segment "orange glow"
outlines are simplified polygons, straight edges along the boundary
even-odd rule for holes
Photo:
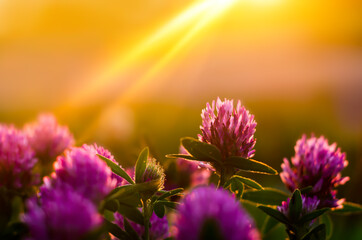
[[[361,14],[360,6],[352,1],[303,0],[190,0],[174,1],[160,0],[110,1],[68,0],[51,1],[1,0],[0,5],[0,108],[5,116],[8,111],[51,111],[61,116],[67,117],[82,109],[116,107],[123,104],[150,101],[166,101],[182,103],[221,96],[238,96],[247,100],[252,99],[279,97],[303,98],[312,95],[318,89],[329,89],[335,93],[344,87],[346,92],[357,89],[360,83],[360,71],[361,45],[358,37],[361,30],[360,18]]]
[[[163,68],[169,64],[172,60],[194,37],[215,20],[221,14],[235,3],[235,0],[205,0],[198,1],[186,10],[177,16],[168,23],[130,51],[126,56],[122,55],[115,59],[113,63],[89,83],[88,87],[84,89],[74,98],[70,100],[71,105],[86,101],[92,95],[103,87],[115,80],[115,76],[119,75],[134,63],[141,55],[146,53],[151,49],[161,44],[169,37],[182,30],[188,25],[193,25],[186,32],[182,38],[174,44],[171,48],[167,50],[165,55],[145,73],[130,86],[124,93],[120,93],[116,100],[108,106],[104,108],[103,112],[112,111],[109,109],[114,109],[126,99],[135,95],[141,87],[146,87]],[[98,125],[99,117],[86,130],[81,139],[86,139],[95,129]]]
[[[144,40],[137,44],[126,54],[121,53],[112,60],[112,62],[106,64],[106,67],[89,79],[86,88],[83,87],[81,91],[76,91],[76,95],[71,98],[64,106],[76,105],[86,101],[96,93],[109,84],[117,80],[116,77],[121,75],[126,71],[148,52],[153,49],[161,46],[171,40],[174,35],[186,31],[185,35],[171,47],[158,63],[156,63],[139,81],[138,79],[128,92],[129,94],[153,77],[169,61],[180,51],[182,47],[190,41],[198,32],[212,21],[216,19],[218,15],[231,6],[237,0],[203,0],[201,1],[197,1],[185,10],[171,20]]]

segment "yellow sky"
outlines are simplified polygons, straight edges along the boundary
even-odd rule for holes
[[[0,0],[0,109],[15,108],[46,108],[57,109],[70,105],[80,105],[106,100],[112,103],[125,99],[148,99],[175,100],[230,94],[238,94],[248,97],[261,97],[279,95],[290,97],[309,95],[315,88],[338,88],[344,85],[360,87],[362,55],[361,50],[361,5],[358,1],[284,0],[211,0],[206,1],[178,0],[135,0],[131,1],[117,0],[105,1],[77,0]]]

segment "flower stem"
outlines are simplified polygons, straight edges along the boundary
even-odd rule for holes
[[[223,188],[225,183],[230,179],[233,174],[234,170],[227,167],[222,167],[220,170],[220,177],[218,185],[218,188]]]
[[[220,178],[218,184],[218,188],[223,188],[224,185],[226,180],[225,177],[225,169],[223,168],[221,168],[220,174]]]
[[[142,200],[143,204],[143,209],[144,221],[144,225],[145,229],[144,234],[145,240],[149,240],[149,224],[150,216],[149,211],[150,213],[149,207],[148,200]]]

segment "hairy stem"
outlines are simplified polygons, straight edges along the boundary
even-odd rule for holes
[[[145,240],[149,240],[149,225],[150,223],[149,224],[150,216],[149,211],[150,213],[149,206],[150,208],[149,203],[149,201],[148,200],[144,200],[142,201],[143,205],[143,209],[144,221],[144,225],[145,229],[144,234]]]

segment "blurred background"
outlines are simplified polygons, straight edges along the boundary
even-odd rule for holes
[[[352,179],[339,189],[340,196],[346,196],[348,201],[362,203],[362,197],[360,193],[362,160],[362,2],[353,0],[162,0],[110,0],[104,1],[84,0],[0,0],[0,122],[14,123],[20,127],[26,122],[35,119],[39,112],[53,112],[61,123],[69,126],[79,144],[96,142],[110,149],[124,167],[133,164],[142,146],[149,145],[154,156],[167,165],[173,165],[165,158],[165,154],[178,152],[180,137],[197,135],[201,121],[201,110],[205,105],[218,97],[240,99],[254,115],[258,123],[256,135],[257,139],[255,159],[263,161],[279,170],[283,157],[290,158],[294,153],[295,142],[304,133],[326,136],[332,142],[336,142],[346,154],[350,164],[343,173]],[[335,233],[333,239],[362,239],[362,218],[357,216],[343,217],[335,216]],[[277,176],[258,176],[261,183],[285,190]]]

